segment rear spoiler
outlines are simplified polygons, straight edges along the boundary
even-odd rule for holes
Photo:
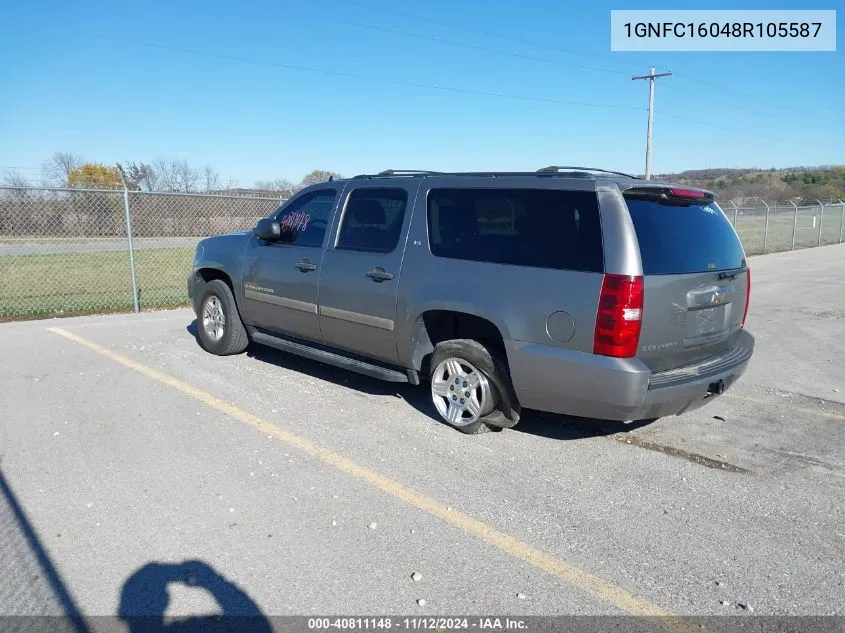
[[[664,185],[654,185],[650,186],[636,186],[622,190],[624,198],[646,200],[672,206],[688,206],[692,204],[709,204],[715,201],[715,193],[704,189],[677,187]]]

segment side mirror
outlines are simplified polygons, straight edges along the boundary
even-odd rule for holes
[[[255,236],[260,239],[273,242],[281,240],[281,228],[279,223],[268,218],[264,218],[259,220],[253,230]]]

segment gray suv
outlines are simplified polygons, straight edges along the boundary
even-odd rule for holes
[[[526,173],[448,173],[394,170],[313,185],[300,191],[250,231],[207,238],[199,242],[188,283],[202,348],[218,356],[243,352],[251,341],[385,380],[428,385],[434,408],[444,421],[467,434],[515,426],[524,408],[598,419],[637,420],[677,415],[701,407],[730,387],[744,372],[754,350],[754,338],[745,328],[751,283],[746,255],[735,230],[708,191],[592,168],[550,167]]]

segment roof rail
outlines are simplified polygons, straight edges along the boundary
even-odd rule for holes
[[[382,171],[376,174],[362,174],[354,176],[353,179],[369,179],[399,177],[405,176],[412,177],[453,176],[474,177],[497,177],[543,175],[564,175],[575,172],[581,172],[581,175],[589,177],[591,172],[617,175],[635,179],[642,179],[637,176],[621,172],[596,168],[560,166],[549,166],[533,172],[497,172],[493,171],[471,172],[444,172],[424,170],[397,170],[391,169]]]
[[[377,175],[389,176],[398,175],[428,175],[439,174],[443,172],[424,170],[396,170],[390,169],[381,172]]]
[[[400,170],[388,169],[375,174],[363,174],[353,177],[356,179],[360,179],[381,177],[402,176],[417,176],[438,175],[442,173],[442,172],[423,170]]]
[[[574,166],[549,166],[537,170],[537,173],[557,173],[563,171],[580,171],[595,172],[619,175],[631,178],[639,179],[639,177],[628,173],[597,168]]]

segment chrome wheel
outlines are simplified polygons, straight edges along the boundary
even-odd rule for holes
[[[487,415],[492,409],[493,393],[488,380],[482,373],[466,360],[454,357],[450,357],[439,363],[432,375],[431,384],[432,401],[443,419],[455,426],[461,427],[477,422],[482,415]]]
[[[225,329],[225,317],[220,299],[216,296],[212,295],[206,300],[203,311],[202,321],[204,330],[210,339],[214,341],[218,341],[223,337]]]

